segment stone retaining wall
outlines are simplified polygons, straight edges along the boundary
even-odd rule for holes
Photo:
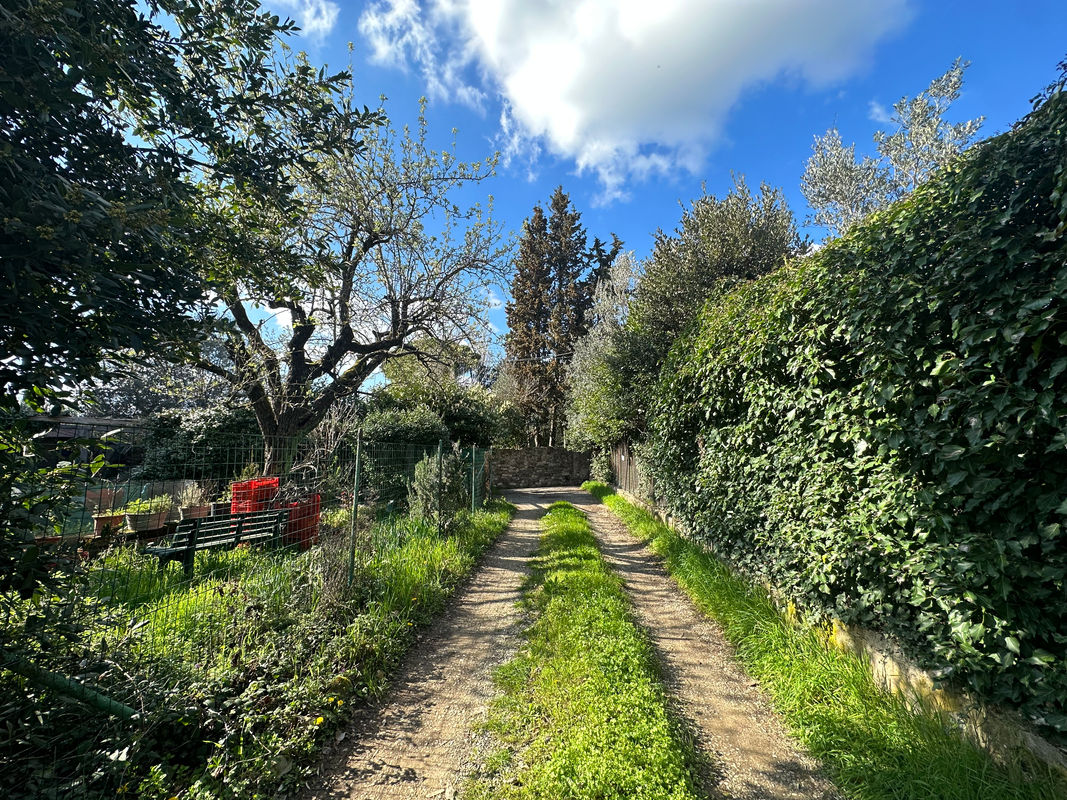
[[[590,458],[588,454],[571,451],[561,448],[538,447],[515,449],[492,449],[489,456],[492,487],[499,489],[558,486],[577,486],[590,478]]]

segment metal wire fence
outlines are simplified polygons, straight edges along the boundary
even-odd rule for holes
[[[269,662],[275,675],[299,675],[313,659],[276,632],[300,629],[299,642],[315,642],[314,627],[332,625],[333,608],[376,602],[374,576],[407,537],[447,538],[456,519],[483,506],[488,496],[487,450],[445,443],[364,442],[361,436],[315,437],[286,443],[287,467],[274,475],[261,475],[265,448],[259,436],[231,434],[195,441],[153,436],[135,425],[71,427],[58,424],[41,430],[46,460],[82,464],[82,479],[55,505],[54,527],[25,545],[44,566],[31,592],[7,591],[0,628],[0,797],[88,797],[89,787],[122,785],[98,779],[101,770],[118,769],[129,756],[130,743],[111,742],[113,727],[94,725],[93,718],[135,720],[169,708],[176,716],[207,685],[238,684]],[[105,455],[92,466],[96,450]]]

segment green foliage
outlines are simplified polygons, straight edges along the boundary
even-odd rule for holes
[[[0,717],[1,793],[11,799],[65,796],[71,780],[79,780],[77,796],[92,800],[125,795],[157,800],[178,796],[237,800],[295,792],[315,769],[319,752],[347,725],[351,709],[383,695],[388,679],[421,626],[429,622],[507,524],[513,509],[498,501],[483,512],[465,515],[448,538],[418,520],[394,517],[360,529],[354,583],[348,585],[348,536],[332,535],[306,553],[294,554],[244,548],[197,554],[192,581],[174,565],[162,571],[155,560],[128,547],[115,550],[87,566],[83,587],[106,609],[110,624],[92,636],[108,638],[107,664],[120,666],[109,692],[134,692],[147,711],[145,721],[131,726],[101,717],[18,681],[13,674],[0,669]],[[105,668],[92,657],[81,665],[82,679]],[[55,651],[44,651],[38,663],[54,668]],[[109,635],[134,628],[135,638]]]
[[[806,244],[799,238],[792,214],[780,190],[763,185],[756,196],[741,178],[724,198],[705,195],[693,202],[673,235],[658,232],[655,249],[639,277],[634,265],[615,264],[624,268],[621,275],[609,279],[618,285],[614,290],[606,286],[605,293],[623,294],[633,280],[636,284],[631,298],[604,303],[608,316],[602,316],[593,331],[593,340],[580,342],[575,352],[581,374],[572,374],[573,387],[568,412],[578,424],[576,445],[608,447],[625,438],[643,438],[656,381],[672,342],[695,321],[704,305],[740,280],[751,279],[779,268],[788,257],[799,253]]]
[[[590,316],[593,326],[574,344],[574,354],[567,368],[567,445],[573,449],[586,450],[606,447],[624,438],[630,429],[629,411],[625,404],[626,392],[616,360],[620,342],[628,316],[632,294],[644,267],[630,252],[617,257],[608,270],[601,273],[595,288]]]
[[[215,219],[206,208],[204,179],[239,195],[288,195],[280,177],[295,164],[313,168],[311,155],[351,144],[351,133],[366,122],[361,112],[334,104],[341,77],[309,69],[298,72],[273,69],[283,40],[296,27],[251,2],[215,3],[208,0],[163,0],[142,5],[129,0],[12,0],[0,12],[0,45],[4,53],[0,100],[0,206],[3,210],[0,261],[5,265],[0,283],[0,407],[5,415],[0,433],[0,516],[3,520],[0,563],[19,561],[20,589],[33,592],[32,551],[20,550],[18,542],[45,532],[69,487],[69,478],[41,471],[27,455],[37,450],[21,422],[8,420],[21,405],[52,411],[76,386],[111,377],[124,354],[194,349],[199,338],[195,315],[207,297],[202,269]],[[298,141],[283,134],[271,122],[298,115],[308,135]]]
[[[946,122],[943,116],[960,94],[964,71],[969,64],[958,58],[951,67],[914,98],[905,97],[894,104],[891,120],[898,126],[891,134],[879,131],[873,136],[880,156],[877,160],[867,156],[857,162],[855,158],[855,145],[845,148],[836,127],[816,139],[801,182],[801,191],[814,211],[813,222],[828,228],[832,236],[839,235],[874,211],[901,197],[950,163],[974,138],[983,121],[983,117],[956,124]]]
[[[408,409],[388,409],[373,411],[366,416],[362,424],[363,437],[365,441],[427,445],[435,445],[440,441],[448,439],[449,432],[439,416],[427,407],[416,407]]]
[[[449,432],[449,439],[463,446],[488,447],[494,440],[500,438],[502,426],[500,409],[491,394],[479,386],[448,392],[442,392],[431,400],[431,407],[437,410]]]
[[[602,798],[608,800],[704,797],[696,777],[697,755],[670,712],[652,646],[631,619],[631,609],[620,580],[603,561],[584,515],[568,503],[555,503],[544,518],[545,531],[525,599],[535,618],[519,656],[497,671],[497,682],[504,691],[490,715],[488,726],[506,748],[482,765],[482,775],[466,792],[467,796],[502,798]]]
[[[193,341],[191,312],[206,290],[198,272],[203,259],[204,199],[200,179],[209,178],[240,193],[286,194],[279,180],[294,163],[311,167],[311,152],[329,151],[345,143],[346,134],[366,123],[359,111],[333,104],[340,79],[311,69],[302,72],[274,70],[277,46],[296,26],[248,2],[218,4],[204,0],[165,0],[145,6],[126,0],[36,2],[12,0],[0,18],[0,36],[5,54],[0,131],[0,206],[5,210],[0,255],[5,267],[0,306],[0,341],[9,357],[0,368],[0,388],[13,393],[36,386],[68,387],[102,375],[104,352],[124,348],[145,351],[165,341]],[[299,116],[307,135],[297,142],[270,123],[284,116]]]
[[[470,469],[457,449],[446,448],[438,458],[438,453],[430,453],[415,466],[414,476],[409,493],[409,505],[412,517],[434,523],[441,522],[443,530],[448,530],[454,522],[457,513],[470,507]]]
[[[804,250],[804,243],[798,235],[792,213],[781,190],[761,183],[758,196],[750,190],[742,177],[737,177],[730,192],[721,198],[705,194],[684,211],[679,227],[671,236],[659,230],[651,260],[637,284],[630,306],[629,321],[631,328],[648,336],[662,337],[659,347],[664,354],[675,336],[688,327],[696,319],[707,300],[719,290],[724,281],[750,280],[779,268],[786,259]]]
[[[187,413],[165,412],[151,418],[144,444],[145,450],[139,477],[146,480],[209,479],[224,481],[236,476],[250,463],[261,464],[263,444],[254,415],[246,408],[217,407],[209,410]]]
[[[599,449],[594,454],[591,460],[590,473],[593,480],[608,484],[612,483],[614,479],[610,450],[604,449]]]
[[[128,503],[121,509],[116,513],[135,514],[148,514],[171,510],[174,505],[173,499],[168,495],[160,495],[145,499],[135,499]]]
[[[377,391],[373,397],[377,412],[398,409],[425,414],[427,410],[437,415],[446,429],[445,438],[467,446],[488,447],[495,438],[499,438],[504,424],[500,405],[486,389],[478,385],[463,387],[454,379],[435,379],[420,372],[417,367],[408,365],[401,380]]]
[[[581,217],[562,188],[558,187],[551,198],[549,215],[538,205],[524,225],[511,286],[512,299],[507,305],[508,322],[506,380],[500,385],[508,387],[508,400],[520,410],[526,422],[528,443],[537,446],[561,446],[565,425],[565,369],[573,354],[575,342],[587,331],[594,287],[621,249],[622,243],[613,234],[610,248],[596,238],[591,247],[587,245],[587,234],[580,222]]]
[[[643,541],[664,558],[667,570],[701,609],[717,620],[748,673],[758,680],[799,741],[827,766],[831,777],[846,796],[878,800],[1009,800],[1051,800],[1062,796],[1067,787],[1049,768],[1036,764],[998,764],[966,740],[933,711],[912,710],[901,696],[885,693],[874,683],[868,665],[853,655],[832,648],[818,628],[800,628],[786,620],[763,589],[738,577],[722,562],[698,544],[677,535],[644,510],[633,505],[602,484],[589,482],[582,486],[602,500]]]
[[[394,511],[404,510],[407,506],[410,485],[416,465],[429,453],[435,453],[438,444],[448,439],[449,432],[438,415],[425,406],[418,406],[407,409],[396,407],[372,410],[363,420],[362,427],[364,441],[363,484],[372,488],[368,498],[381,504],[390,504]],[[396,445],[405,444],[402,453]]]
[[[1061,82],[1017,128],[968,151],[951,169],[809,258],[738,289],[707,308],[701,327],[677,342],[661,376],[645,455],[664,501],[698,539],[748,575],[767,580],[810,610],[889,632],[924,666],[992,701],[1020,707],[1041,725],[1067,732],[1067,544],[1063,527],[1067,522],[1067,420],[1062,407],[1067,388],[1067,237],[1067,163],[1060,142],[1067,120],[1067,99]]]

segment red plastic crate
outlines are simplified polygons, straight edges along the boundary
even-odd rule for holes
[[[319,541],[319,526],[321,510],[321,494],[314,494],[295,502],[288,503],[289,515],[284,541],[286,545],[298,544],[301,550],[306,550]]]
[[[270,509],[279,489],[280,481],[278,477],[267,477],[238,482],[234,482],[231,486],[231,513],[245,513]]]

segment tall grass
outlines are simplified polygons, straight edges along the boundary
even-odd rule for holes
[[[718,621],[746,670],[761,683],[795,737],[826,765],[837,786],[849,797],[865,800],[1061,800],[1067,796],[1067,784],[1044,766],[1031,763],[998,764],[932,712],[913,711],[902,696],[884,691],[875,683],[867,664],[855,656],[831,648],[818,630],[798,628],[781,615],[766,592],[734,575],[725,564],[658,521],[649,512],[626,501],[602,483],[588,482],[582,486],[601,500],[626,523],[631,532],[664,558],[667,570],[700,608]]]
[[[496,673],[504,694],[494,708],[487,726],[504,746],[484,761],[481,775],[466,788],[467,797],[517,800],[582,798],[625,799],[697,798],[696,754],[669,713],[651,645],[632,620],[621,582],[604,563],[585,517],[569,503],[555,503],[544,518],[545,532],[525,600],[535,617],[520,654]]]
[[[174,563],[161,570],[156,559],[127,548],[116,549],[88,566],[83,590],[103,608],[92,637],[111,677],[105,688],[140,708],[159,709],[135,727],[124,727],[111,720],[80,714],[52,717],[30,723],[34,728],[3,745],[3,757],[20,753],[24,778],[9,783],[25,787],[22,798],[46,796],[56,781],[54,755],[39,752],[44,742],[76,730],[86,746],[71,751],[70,773],[85,775],[75,796],[101,798],[121,795],[153,800],[169,798],[248,798],[271,795],[295,786],[307,772],[322,744],[328,742],[354,706],[382,693],[418,626],[428,623],[508,523],[513,507],[498,501],[477,514],[464,513],[451,534],[440,537],[434,528],[399,516],[360,526],[359,546],[350,582],[348,521],[337,514],[319,545],[303,553],[246,548],[197,554],[191,580]]]

